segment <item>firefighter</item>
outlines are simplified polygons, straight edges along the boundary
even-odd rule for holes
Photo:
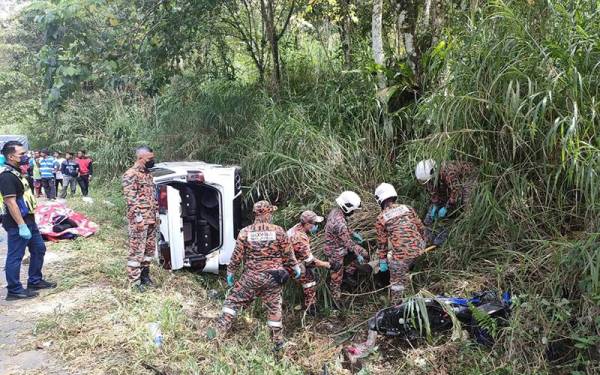
[[[271,331],[271,336],[275,346],[274,350],[278,351],[283,347],[282,300],[282,287],[289,277],[286,267],[293,269],[295,279],[300,279],[301,271],[289,242],[286,232],[280,227],[271,223],[273,212],[278,208],[265,201],[258,201],[253,208],[255,219],[254,223],[240,231],[232,257],[227,269],[227,284],[234,289],[225,300],[221,316],[217,322],[217,335],[223,335],[229,331],[236,316],[242,308],[247,307],[256,297],[260,297],[267,310],[267,325]],[[244,269],[239,281],[234,283],[235,274],[243,261]]]
[[[330,262],[322,261],[314,257],[311,251],[309,233],[313,235],[317,233],[319,224],[325,219],[312,211],[308,210],[303,212],[300,217],[300,222],[287,231],[296,258],[301,265],[304,266],[305,271],[299,281],[303,289],[304,301],[304,307],[309,315],[315,316],[317,312],[316,303],[316,286],[318,279],[315,267],[330,269]]]
[[[381,183],[375,191],[375,197],[382,211],[377,217],[376,224],[379,265],[380,271],[384,272],[390,270],[390,286],[391,302],[395,304],[400,302],[410,281],[409,274],[409,267],[416,257],[421,254],[425,247],[424,234],[424,226],[413,207],[396,203],[397,195],[395,188],[391,184]],[[391,256],[388,261],[388,255],[391,251]]]
[[[153,150],[146,146],[136,148],[136,163],[122,176],[122,183],[127,206],[127,216],[129,232],[129,254],[127,260],[127,272],[130,283],[141,292],[145,292],[145,288],[153,285],[150,275],[150,263],[154,257],[156,246],[158,205],[155,192],[155,186],[149,170],[154,167],[155,162]]]
[[[357,270],[356,263],[363,264],[368,260],[368,252],[361,246],[353,241],[353,235],[348,228],[347,219],[361,208],[361,199],[355,192],[349,191],[345,191],[340,194],[336,200],[337,207],[333,208],[327,218],[327,223],[325,227],[325,235],[326,239],[324,252],[332,266],[330,274],[330,289],[334,303],[335,308],[340,308],[341,290],[341,285],[345,278],[352,280]],[[344,258],[348,257],[353,259],[346,265],[344,265]]]
[[[418,181],[424,185],[430,196],[430,205],[425,222],[432,222],[439,218],[442,219],[446,217],[454,210],[462,206],[465,210],[469,206],[472,194],[476,185],[476,169],[473,163],[457,161],[448,161],[444,162],[440,165],[438,171],[438,164],[432,158],[418,163],[415,170],[415,175]]]

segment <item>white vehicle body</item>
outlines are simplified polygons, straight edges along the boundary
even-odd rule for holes
[[[201,162],[167,162],[157,164],[152,171],[159,199],[160,231],[157,242],[157,255],[164,268],[174,270],[189,266],[207,272],[218,273],[219,266],[228,264],[232,255],[241,222],[241,179],[239,167],[229,167]]]

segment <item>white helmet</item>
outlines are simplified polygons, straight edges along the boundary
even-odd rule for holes
[[[417,179],[422,183],[426,183],[434,177],[435,170],[436,164],[435,160],[431,159],[426,159],[428,160],[423,160],[418,163],[415,170],[415,175]]]
[[[344,191],[336,198],[336,202],[343,212],[347,214],[352,212],[361,208],[361,200],[359,196],[355,192],[351,191]]]
[[[397,193],[395,189],[391,184],[387,183],[382,183],[375,189],[375,193],[374,194],[377,201],[380,205],[386,200],[393,197],[397,197]]]

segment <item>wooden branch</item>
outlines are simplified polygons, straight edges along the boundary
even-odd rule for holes
[[[281,29],[279,34],[277,34],[276,39],[279,40],[283,37],[283,35],[287,29],[288,26],[292,15],[296,6],[296,0],[292,0],[292,4],[289,11],[286,19],[284,24]]]

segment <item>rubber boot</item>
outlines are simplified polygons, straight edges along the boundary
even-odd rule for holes
[[[283,357],[284,341],[276,341],[274,344],[273,350],[272,350],[274,357],[277,362],[281,361]]]
[[[356,279],[356,275],[354,274],[350,275],[344,274],[342,285],[350,289],[353,289],[357,287],[358,283]]]
[[[340,311],[345,309],[345,307],[342,301],[340,300],[338,300],[332,299],[332,303],[331,308],[332,311]]]
[[[144,284],[139,280],[136,280],[131,286],[134,290],[140,293],[144,293],[146,290],[146,288]]]
[[[142,269],[140,278],[141,284],[149,287],[153,287],[154,285],[153,281],[150,279],[149,272],[150,272],[149,267],[143,267]]]
[[[318,315],[318,310],[316,305],[314,304],[310,304],[306,309],[306,314],[312,317],[316,317],[317,313]]]

